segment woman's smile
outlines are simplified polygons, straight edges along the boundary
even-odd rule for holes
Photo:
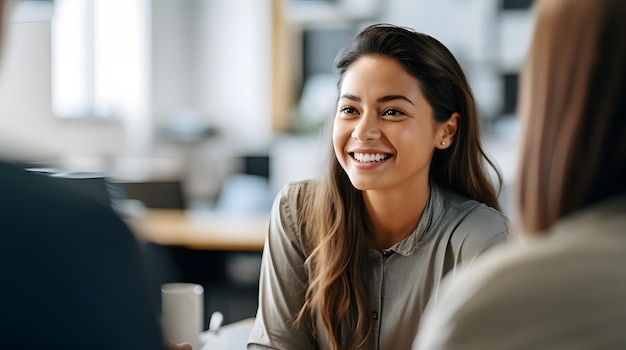
[[[371,170],[379,168],[383,166],[394,155],[386,153],[371,153],[351,152],[349,154],[352,160],[354,168],[360,170]]]
[[[355,152],[350,155],[357,161],[362,163],[381,162],[391,158],[392,154],[374,153],[357,153]]]

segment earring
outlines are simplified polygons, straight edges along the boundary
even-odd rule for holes
[[[441,141],[441,146],[445,146],[446,144],[446,142],[445,141]]]

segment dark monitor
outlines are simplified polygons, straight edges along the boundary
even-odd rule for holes
[[[504,10],[526,10],[532,7],[534,0],[502,0],[501,3],[501,8]]]
[[[244,174],[255,175],[260,176],[268,179],[270,175],[269,171],[270,165],[270,160],[268,155],[247,155],[243,157],[244,168],[243,171]]]
[[[181,181],[171,180],[173,181],[157,181],[135,182],[116,182],[112,183],[116,192],[115,197],[119,199],[133,199],[141,201],[147,208],[176,209],[186,209],[186,204]]]
[[[334,61],[338,53],[343,47],[349,43],[357,31],[355,27],[347,26],[348,27],[330,28],[310,28],[303,30],[302,37],[302,70],[303,82],[307,82],[307,79],[317,74],[335,74]]]
[[[502,114],[515,114],[516,110],[518,90],[518,73],[507,73],[502,75],[504,85],[503,94],[504,103],[503,105]]]

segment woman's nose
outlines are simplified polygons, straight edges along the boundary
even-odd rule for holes
[[[356,125],[353,131],[351,136],[355,139],[359,141],[375,140],[381,137],[381,133],[378,127],[378,120],[377,116],[362,115],[362,116]]]

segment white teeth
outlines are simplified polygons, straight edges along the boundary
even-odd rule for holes
[[[357,152],[353,153],[355,159],[360,162],[377,162],[383,160],[384,160],[390,157],[390,155],[385,154],[381,154],[375,153],[377,154],[365,153],[355,153]]]

